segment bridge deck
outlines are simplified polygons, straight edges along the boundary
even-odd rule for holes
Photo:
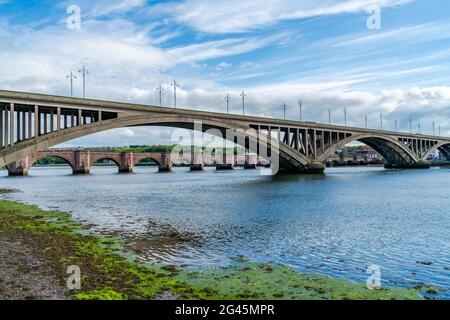
[[[436,139],[450,142],[450,138],[446,137],[418,134],[413,134],[405,132],[398,132],[386,130],[369,129],[363,128],[321,123],[308,121],[285,120],[281,119],[264,117],[250,116],[187,109],[160,107],[156,106],[123,102],[77,98],[61,96],[21,92],[0,90],[0,103],[14,103],[30,105],[37,104],[41,106],[59,106],[63,105],[67,108],[90,110],[101,110],[109,112],[148,113],[155,113],[180,115],[180,114],[200,116],[212,116],[220,119],[236,121],[243,121],[255,124],[271,126],[307,128],[312,128],[321,130],[338,131],[349,131],[357,133],[367,133],[393,135],[406,138],[423,139]]]

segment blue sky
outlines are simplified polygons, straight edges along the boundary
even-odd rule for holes
[[[173,105],[171,82],[175,77],[180,85],[178,99],[179,106],[202,110],[225,111],[225,93],[230,91],[232,112],[240,113],[239,92],[247,90],[247,114],[282,117],[281,103],[287,102],[289,118],[298,119],[297,100],[302,99],[304,103],[304,117],[313,121],[328,122],[328,108],[335,123],[343,123],[343,108],[347,106],[350,125],[362,126],[367,113],[370,127],[379,128],[379,113],[383,114],[385,128],[393,128],[396,119],[400,129],[409,131],[409,117],[413,119],[415,132],[420,120],[423,133],[431,133],[432,122],[441,127],[441,134],[450,134],[450,15],[450,2],[443,0],[331,0],[319,1],[284,0],[210,1],[206,0],[162,1],[128,0],[72,1],[24,1],[0,0],[0,89],[68,95],[70,90],[66,75],[85,64],[90,72],[88,79],[88,97],[154,104],[158,102],[156,88],[160,82],[164,87],[164,105]],[[75,141],[73,145],[137,144],[168,143],[172,130],[140,128],[115,130]],[[71,4],[80,8],[81,30],[71,30],[67,26],[67,9]],[[367,20],[373,13],[373,6],[380,8],[381,30],[372,30],[367,27]],[[81,96],[81,80],[75,81],[75,95]]]

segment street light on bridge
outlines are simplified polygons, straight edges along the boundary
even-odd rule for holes
[[[226,103],[227,114],[229,114],[229,103],[231,99],[231,98],[228,92],[227,93],[225,97]]]
[[[347,107],[344,107],[344,125],[347,126]]]
[[[66,78],[70,79],[70,94],[72,98],[73,96],[73,80],[78,78],[73,74],[72,70],[69,75],[66,76]]]
[[[368,126],[368,117],[366,113],[365,118],[365,127],[367,130]]]
[[[301,99],[298,101],[299,111],[299,120],[302,121],[302,111],[303,103]]]
[[[173,86],[174,90],[174,107],[176,110],[177,106],[177,87],[179,87],[179,86],[176,81],[175,79],[173,83],[173,84],[170,85]]]
[[[89,71],[85,68],[84,64],[82,68],[82,69],[78,71],[78,72],[82,74],[83,84],[83,99],[85,99],[86,95],[86,75],[89,74]]]
[[[331,126],[331,108],[329,108],[328,113],[329,123]]]
[[[283,109],[284,116],[284,120],[286,120],[286,110],[287,106],[286,103],[283,103],[282,107]]]
[[[244,90],[243,90],[240,96],[242,97],[242,105],[243,115],[245,115],[245,99],[247,95],[246,95]]]
[[[380,130],[383,130],[383,115],[384,114],[380,113]]]
[[[162,107],[162,93],[164,90],[164,89],[160,83],[159,86],[155,89],[158,91],[159,97],[159,106]]]

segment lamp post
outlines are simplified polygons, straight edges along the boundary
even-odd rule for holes
[[[162,93],[164,90],[164,89],[160,83],[156,90],[158,91],[159,97],[159,106],[162,107]]]
[[[242,98],[242,107],[243,115],[245,115],[245,99],[247,95],[246,96],[244,89],[240,95]]]
[[[299,120],[302,121],[302,110],[303,104],[302,100],[300,100],[298,101],[299,111]]]
[[[173,84],[170,85],[173,86],[174,90],[174,107],[176,110],[177,106],[177,87],[179,87],[179,86],[176,81],[175,79],[173,83]]]
[[[347,126],[347,107],[344,107],[344,125]]]
[[[227,114],[229,114],[229,103],[231,99],[230,95],[229,94],[228,92],[225,97],[226,102],[226,106]]]
[[[73,80],[78,78],[73,74],[72,70],[69,75],[65,76],[70,80],[70,94],[72,98],[73,96]]]
[[[89,74],[89,71],[85,68],[84,64],[82,68],[82,69],[78,71],[78,72],[82,74],[83,84],[83,99],[85,99],[86,95],[86,75]]]

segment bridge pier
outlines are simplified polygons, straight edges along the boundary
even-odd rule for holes
[[[6,167],[8,171],[8,175],[11,176],[28,176],[29,171],[30,167],[29,161],[29,157],[26,157],[25,159],[13,162]]]
[[[324,174],[326,167],[323,163],[311,163],[304,167],[280,167],[279,172],[281,174]]]
[[[387,169],[427,169],[431,168],[432,164],[431,162],[425,161],[422,161],[418,162],[410,164],[401,164],[389,163],[384,166]]]
[[[133,173],[133,167],[129,166],[122,166],[124,167],[119,167],[119,168],[118,172],[121,173]]]
[[[24,168],[23,166],[16,167],[16,166],[12,164],[7,168],[8,172],[8,176],[28,176],[29,171],[28,168]]]
[[[83,167],[81,168],[74,168],[72,171],[74,176],[75,175],[85,175],[90,174],[90,169],[88,168]]]
[[[163,172],[172,172],[172,166],[160,166],[158,170],[158,172],[162,173]]]
[[[204,169],[204,164],[191,164],[190,167],[190,171],[203,171]]]
[[[244,169],[256,169],[257,165],[257,156],[251,155],[246,155],[245,158]]]
[[[216,164],[216,170],[233,170],[233,164]]]

